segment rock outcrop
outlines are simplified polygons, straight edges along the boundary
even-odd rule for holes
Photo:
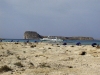
[[[47,38],[48,36],[43,36],[34,31],[26,31],[24,34],[24,39],[34,39]],[[53,38],[57,37],[58,39],[69,40],[94,40],[94,38],[90,37],[70,37],[58,36],[49,36],[49,37]]]
[[[36,32],[34,31],[26,31],[24,34],[24,39],[39,39],[43,37]]]

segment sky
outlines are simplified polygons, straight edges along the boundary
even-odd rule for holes
[[[41,35],[54,36],[64,36],[68,37],[79,36],[91,37],[95,38],[100,39],[100,4],[100,0],[0,0],[0,38],[7,38],[22,39],[25,31],[35,31]]]

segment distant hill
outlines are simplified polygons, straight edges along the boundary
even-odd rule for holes
[[[56,37],[60,39],[67,40],[94,40],[94,38],[90,37],[70,37],[58,36],[48,36],[54,38]],[[42,36],[45,37],[49,37],[47,36]]]
[[[24,39],[39,39],[49,37],[47,36],[45,36],[41,35],[34,31],[26,31],[24,34]],[[55,38],[56,37],[60,39],[67,40],[94,40],[94,38],[92,37],[69,37],[59,36],[48,36],[50,37]]]

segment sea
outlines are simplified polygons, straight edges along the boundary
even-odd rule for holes
[[[5,39],[1,41],[4,42],[28,42],[26,41],[31,42],[43,42],[56,44],[60,44],[67,43],[69,45],[74,45],[79,42],[82,44],[80,45],[91,45],[93,43],[98,43],[96,44],[100,45],[100,40],[65,40],[60,42],[54,41],[43,41],[35,39]]]

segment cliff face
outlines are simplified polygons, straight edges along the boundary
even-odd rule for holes
[[[34,31],[26,31],[24,34],[24,39],[39,39],[43,37],[36,32]]]
[[[37,33],[38,32],[32,31],[26,31],[24,34],[24,39],[37,39],[44,38],[45,37],[45,38],[49,36],[43,36],[42,36]],[[55,38],[56,37],[60,39],[67,40],[95,40],[91,37],[69,37],[57,36],[51,36],[49,37]]]

